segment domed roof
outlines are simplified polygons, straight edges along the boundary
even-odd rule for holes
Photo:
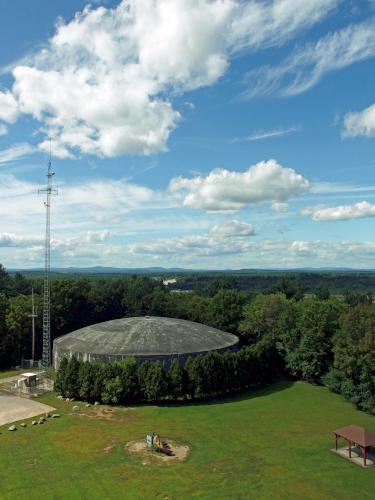
[[[54,345],[59,351],[63,351],[122,356],[143,356],[166,355],[196,353],[228,348],[238,343],[238,338],[234,335],[199,323],[173,318],[149,316],[118,319],[92,325],[72,332],[54,340]]]

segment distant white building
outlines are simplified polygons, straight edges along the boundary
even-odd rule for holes
[[[163,285],[166,286],[171,285],[169,284],[174,284],[178,281],[177,280],[176,278],[173,278],[169,279],[163,280]]]

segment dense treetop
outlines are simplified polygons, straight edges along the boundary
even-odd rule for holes
[[[275,374],[303,379],[315,383],[324,383],[332,390],[340,393],[361,409],[375,413],[375,305],[371,291],[356,292],[356,285],[348,293],[336,294],[330,285],[330,276],[324,283],[318,282],[313,292],[299,277],[280,276],[277,284],[258,294],[256,289],[242,290],[238,283],[238,277],[216,277],[208,282],[203,281],[197,291],[186,293],[165,287],[161,279],[144,276],[72,277],[56,277],[52,284],[51,328],[53,338],[91,324],[118,318],[141,315],[155,315],[181,318],[203,323],[239,335],[242,348],[251,349],[252,363],[239,365],[232,358],[219,361],[215,356],[188,362],[183,372],[173,365],[167,374],[159,365],[138,367],[136,376],[128,365],[118,373],[114,368],[105,368],[106,390],[110,395],[120,391],[122,400],[127,398],[124,392],[124,380],[130,377],[131,385],[144,384],[151,376],[152,388],[142,389],[143,398],[148,400],[174,396],[181,397],[187,393],[186,382],[194,379],[194,395],[216,394],[249,386],[251,380],[261,384]],[[42,280],[37,277],[11,276],[0,265],[0,369],[19,364],[22,358],[29,358],[31,349],[30,321],[31,299],[31,286],[35,293],[35,302],[39,312],[37,320],[37,356],[41,355]],[[87,379],[82,390],[92,390],[88,380],[98,383],[95,373],[99,368],[85,365],[82,369]],[[261,379],[246,378],[261,358]],[[100,393],[102,399],[115,400]],[[211,366],[210,374],[204,371]],[[229,382],[228,376],[237,380]],[[245,377],[246,383],[240,381]]]

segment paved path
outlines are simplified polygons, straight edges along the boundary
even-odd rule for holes
[[[0,426],[9,423],[33,417],[42,414],[50,412],[55,410],[55,408],[38,402],[33,400],[16,396],[6,395],[0,394]]]

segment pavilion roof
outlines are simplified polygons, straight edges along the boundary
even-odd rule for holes
[[[334,431],[334,433],[363,447],[374,446],[375,444],[375,435],[366,429],[356,425],[350,425],[338,429]]]

